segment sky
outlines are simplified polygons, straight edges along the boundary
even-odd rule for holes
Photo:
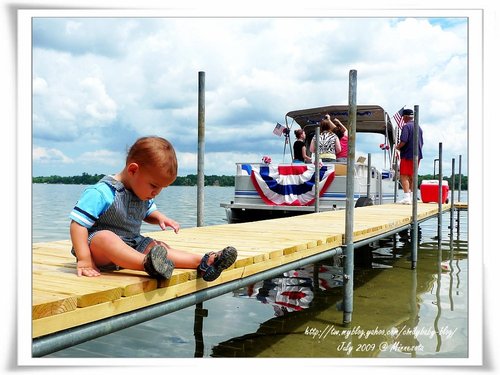
[[[402,107],[413,108],[419,106],[419,121],[424,133],[424,156],[419,174],[433,174],[440,141],[443,146],[443,175],[451,175],[451,159],[456,158],[455,173],[461,156],[463,173],[467,175],[468,133],[468,21],[465,16],[414,17],[318,16],[312,17],[162,17],[84,16],[34,16],[32,26],[32,176],[116,173],[123,168],[127,148],[140,136],[159,135],[171,141],[177,152],[180,176],[196,173],[198,141],[198,72],[205,73],[205,175],[233,175],[236,162],[258,162],[267,154],[275,162],[291,162],[290,150],[284,139],[271,133],[277,122],[284,123],[286,113],[293,110],[337,104],[348,104],[349,70],[357,71],[357,104],[380,104],[391,117]],[[387,159],[378,145],[385,142],[383,136],[359,136],[356,145],[356,155],[372,154],[372,163],[380,168],[388,168]]]

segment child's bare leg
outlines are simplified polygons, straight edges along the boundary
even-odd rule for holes
[[[110,231],[104,230],[94,235],[91,241],[90,247],[93,260],[97,266],[104,266],[112,263],[121,267],[124,268],[136,270],[144,270],[143,262],[144,262],[145,255],[135,250],[124,242],[114,233]]]
[[[200,263],[203,255],[195,254],[172,248],[168,248],[168,258],[173,261],[177,268],[196,269]]]
[[[223,270],[231,266],[236,260],[237,256],[237,252],[235,248],[231,246],[225,248],[218,252],[208,252],[203,255],[194,254],[184,251],[172,248],[162,241],[153,241],[146,250],[146,253],[151,246],[160,245],[168,249],[168,259],[174,262],[175,266],[181,268],[197,269],[201,274],[205,281],[212,281],[219,277],[219,276]]]
[[[155,241],[149,244],[145,252],[147,253],[153,246],[157,245],[161,245],[165,247],[168,251],[168,259],[172,260],[176,268],[196,269],[199,265],[203,256],[204,255],[192,253],[170,247],[169,245],[162,241]],[[209,264],[213,262],[215,256],[212,256]]]

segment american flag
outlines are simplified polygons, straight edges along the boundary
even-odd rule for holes
[[[282,135],[285,128],[286,127],[282,125],[278,123],[277,123],[273,131],[273,133],[277,135],[277,136],[281,136]]]
[[[397,124],[399,129],[401,129],[402,128],[404,124],[403,119],[403,113],[404,107],[402,107],[393,117]]]

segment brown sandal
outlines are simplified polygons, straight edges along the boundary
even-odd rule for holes
[[[220,276],[221,272],[229,267],[236,261],[237,257],[237,250],[233,247],[229,246],[216,253],[212,252],[209,252],[204,255],[198,267],[198,270],[202,276],[203,280],[208,281],[212,281],[216,279]],[[210,265],[207,264],[208,260],[212,254],[215,254],[214,262]]]
[[[162,246],[156,244],[151,250],[144,258],[144,270],[151,276],[158,279],[169,279],[173,272],[174,268],[174,264],[171,260],[167,259],[167,250]]]

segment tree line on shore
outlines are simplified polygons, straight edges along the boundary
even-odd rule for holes
[[[458,190],[459,186],[459,179],[461,185],[459,190],[466,191],[468,190],[468,177],[464,175],[460,175],[460,177],[457,173],[454,177],[454,183],[455,181],[454,188],[456,190]],[[426,175],[418,176],[418,186],[420,186],[423,180],[437,180],[439,176],[430,175],[432,174],[428,174]],[[451,191],[452,188],[452,177],[447,176],[443,176],[443,181],[447,181],[449,187]]]
[[[92,175],[87,173],[83,173],[79,176],[56,176],[58,175],[34,177],[32,179],[32,183],[57,184],[70,184],[91,185],[97,183],[105,174],[96,174]],[[234,176],[229,176],[205,175],[205,186],[234,186]],[[197,175],[190,174],[186,176],[177,176],[177,178],[171,186],[197,186]]]
[[[54,175],[46,177],[32,177],[32,183],[62,184],[77,184],[90,185],[99,181],[105,174],[97,174],[91,175],[83,172],[81,176],[66,176],[68,177]],[[205,175],[205,186],[234,186],[235,177],[223,175],[222,176],[212,175]],[[186,176],[178,176],[172,185],[173,186],[197,186],[197,175],[193,174],[190,174]],[[429,174],[427,175],[418,176],[418,183],[419,187],[423,180],[433,180],[438,179],[434,176]],[[467,176],[461,175],[461,190],[465,191],[468,190],[468,180]],[[447,181],[451,190],[451,177],[443,176],[443,180]],[[455,189],[458,189],[459,176],[455,174]]]

